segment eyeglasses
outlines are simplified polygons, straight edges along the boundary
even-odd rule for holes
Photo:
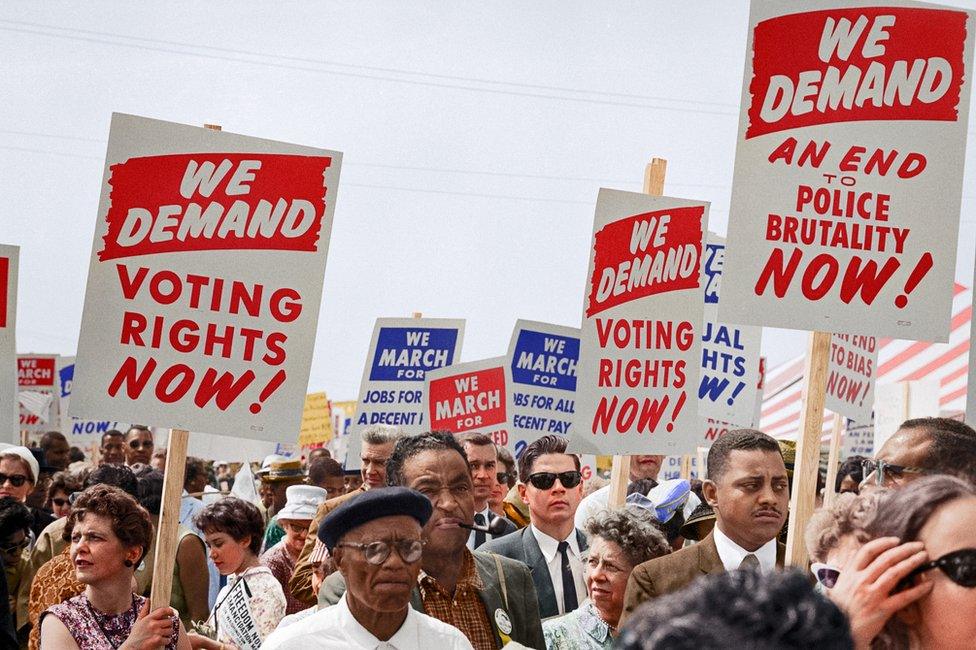
[[[528,482],[534,487],[541,490],[547,490],[553,487],[555,481],[557,477],[564,488],[573,488],[580,484],[582,477],[581,472],[574,470],[558,473],[546,472],[542,472],[531,474],[528,478]]]
[[[336,544],[336,547],[347,547],[362,550],[367,562],[374,565],[382,565],[389,557],[394,547],[403,562],[410,564],[420,560],[425,542],[421,540],[399,540],[392,543],[377,541],[369,543],[353,543],[349,542]]]
[[[52,503],[59,508],[61,508],[70,503],[69,498],[64,498],[58,497],[51,499]]]
[[[816,562],[811,565],[811,571],[821,585],[827,589],[831,589],[835,586],[840,574],[840,570],[824,563]]]
[[[29,539],[25,539],[17,544],[12,545],[8,547],[0,547],[0,553],[7,555],[13,555],[19,553],[29,546]]]
[[[969,548],[955,551],[947,554],[935,560],[926,563],[913,570],[906,578],[904,582],[908,584],[916,576],[927,571],[937,568],[943,571],[947,577],[955,583],[966,588],[976,588],[976,548]]]
[[[0,485],[2,485],[9,481],[13,487],[20,487],[30,479],[27,476],[20,474],[9,475],[0,473]]]
[[[513,477],[513,474],[508,472],[498,472],[496,476],[497,482],[500,484],[507,484],[508,480]]]
[[[135,449],[150,449],[154,447],[154,443],[151,441],[145,441],[133,440],[129,442],[130,448]]]
[[[876,483],[879,487],[884,486],[886,482],[894,482],[901,478],[907,473],[915,473],[922,474],[931,472],[925,468],[907,466],[903,466],[889,463],[883,460],[867,460],[862,461],[863,478],[862,483],[867,483],[871,475],[876,475]]]

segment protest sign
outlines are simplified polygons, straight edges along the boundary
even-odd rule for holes
[[[11,443],[19,443],[19,415],[16,346],[16,309],[19,251],[19,247],[0,244],[0,423],[9,433]]]
[[[976,345],[970,344],[968,360],[967,395],[965,421],[971,425],[976,422],[976,375]],[[974,280],[971,286],[973,299],[973,309],[969,314],[976,313],[976,269],[974,269]],[[970,320],[970,340],[971,342],[976,331]]]
[[[857,455],[861,456],[870,457],[874,455],[874,426],[857,424],[851,425],[850,422],[844,432],[842,443],[842,451],[841,455],[842,459]]]
[[[576,375],[580,346],[579,329],[526,320],[517,320],[507,354],[512,380],[513,409],[511,419],[512,452],[518,457],[527,445],[540,437],[550,434],[569,435],[575,407]]]
[[[737,279],[724,290],[718,316],[728,322],[922,340],[948,340],[971,87],[974,27],[969,12],[912,2],[813,0],[804,3],[776,0],[752,3],[729,222],[726,272]]]
[[[215,609],[217,621],[217,629],[230,636],[234,644],[242,650],[258,650],[263,643],[249,603],[252,593],[247,583],[247,577],[241,577],[234,585]]]
[[[82,420],[67,416],[72,391],[75,365],[75,357],[62,357],[58,361],[58,372],[60,384],[60,394],[59,407],[61,415],[61,433],[70,439],[68,444],[80,446],[91,444],[99,446],[101,435],[110,430],[127,431],[132,423],[108,420]]]
[[[277,441],[294,439],[299,428],[313,350],[341,159],[340,153],[119,114],[113,114],[77,355],[77,386],[70,401],[72,416],[89,419],[117,418],[173,428]]]
[[[17,355],[17,374],[20,429],[33,432],[43,432],[60,429],[60,412],[59,408],[60,390],[60,383],[57,371],[58,355]]]
[[[709,232],[703,265],[704,308],[705,318],[702,339],[701,375],[698,392],[699,402],[699,414],[715,420],[737,424],[741,427],[752,427],[756,404],[759,399],[759,367],[762,327],[724,323],[718,319],[725,248],[725,239]]]
[[[587,481],[596,476],[598,476],[597,459],[596,455],[585,454],[580,456],[581,468],[580,470],[583,481]]]
[[[306,448],[322,446],[328,443],[333,436],[331,405],[325,392],[316,393],[309,393],[306,397],[303,408],[301,425],[298,437],[298,446]]]
[[[585,290],[576,403],[570,447],[576,453],[615,454],[674,454],[693,451],[699,439],[698,392],[704,300],[701,283],[702,247],[707,225],[707,203],[602,189],[598,197],[594,221],[594,235]]]
[[[905,420],[924,417],[936,417],[940,416],[939,403],[939,381],[933,377],[920,380],[878,384],[875,389],[873,450],[877,453]]]
[[[878,356],[877,338],[873,336],[838,334],[833,334],[831,340],[830,360],[828,370],[825,406],[832,411],[861,424],[870,424],[874,402],[873,395]]]
[[[658,477],[658,481],[673,480],[682,478],[682,463],[686,461],[682,455],[676,456],[667,456],[664,460]],[[701,478],[699,474],[698,459],[697,455],[691,455],[688,462],[689,474],[684,478],[695,479]]]
[[[509,414],[513,413],[510,370],[506,357],[498,357],[478,361],[463,363],[427,372],[425,394],[427,413],[431,430],[446,430],[454,433],[477,432],[491,437],[497,445],[508,446],[510,441],[510,423]]]

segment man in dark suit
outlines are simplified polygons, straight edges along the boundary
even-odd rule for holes
[[[464,450],[450,433],[428,433],[417,436],[408,436],[398,442],[387,464],[388,484],[409,487],[427,496],[433,504],[433,514],[424,529],[423,571],[412,592],[411,603],[415,609],[460,629],[476,649],[499,648],[511,641],[533,648],[545,648],[535,589],[527,568],[522,564],[503,557],[470,551],[466,546],[469,531],[459,525],[470,525],[473,519],[474,505],[471,476]],[[346,589],[340,573],[333,573],[320,585],[319,607],[336,604]]]
[[[766,434],[753,430],[737,430],[720,437],[709,450],[707,461],[708,477],[702,488],[705,499],[715,512],[716,522],[712,532],[699,543],[636,566],[628,581],[621,623],[643,602],[681,589],[702,575],[756,566],[764,574],[783,564],[785,548],[777,542],[777,536],[784,524],[789,504],[789,484],[785,465],[777,442]]]
[[[574,526],[574,517],[582,497],[582,489],[579,456],[566,453],[567,442],[564,437],[548,435],[529,444],[519,459],[519,494],[529,507],[531,524],[516,532],[485,544],[480,550],[524,562],[530,569],[539,599],[539,609],[542,619],[572,612],[586,597],[582,556],[587,549],[586,536]]]
[[[466,454],[473,484],[474,510],[474,525],[487,526],[499,517],[505,526],[497,536],[484,531],[475,530],[471,531],[466,544],[470,550],[476,550],[486,542],[514,532],[518,528],[511,521],[492,512],[489,507],[488,502],[492,489],[497,482],[498,466],[497,450],[491,438],[481,433],[470,433],[457,436]]]

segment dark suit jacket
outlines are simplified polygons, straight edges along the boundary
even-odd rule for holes
[[[502,517],[489,510],[488,517],[488,522],[489,524],[500,518],[505,524],[503,532],[490,538],[486,539],[482,546],[487,543],[495,539],[497,539],[514,532],[519,529],[515,524],[505,517]],[[471,531],[471,535],[475,535],[475,531]]]
[[[643,563],[634,568],[627,585],[620,625],[642,604],[656,597],[680,590],[702,575],[725,572],[724,566],[719,556],[713,535],[709,533],[700,543]],[[785,546],[777,542],[777,566],[782,566],[785,555]]]
[[[535,588],[526,567],[522,564],[504,557],[497,558],[501,566],[505,584],[504,595],[494,556],[476,551],[473,555],[477,572],[484,586],[479,595],[485,608],[498,648],[503,647],[497,626],[495,612],[500,609],[507,612],[513,630],[507,635],[513,641],[537,650],[545,650],[546,646],[543,636]],[[337,571],[326,578],[320,587],[318,602],[320,608],[338,603],[346,588],[342,575]],[[411,593],[411,607],[426,614],[419,588],[415,586]]]
[[[526,527],[504,537],[494,539],[480,547],[480,551],[487,553],[494,553],[523,563],[529,567],[539,600],[539,611],[543,619],[559,615],[554,589],[546,561],[535,537],[530,528]],[[576,528],[576,535],[580,550],[585,551],[588,547],[586,536]],[[585,598],[585,594],[577,594],[580,602]]]

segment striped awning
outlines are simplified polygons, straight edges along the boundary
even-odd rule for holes
[[[953,416],[965,411],[968,374],[968,359],[972,302],[972,290],[962,285],[955,284],[949,343],[935,343],[894,339],[880,339],[877,383],[881,384],[930,378],[938,380],[940,385],[939,399],[942,415]],[[780,439],[796,439],[799,426],[804,354],[767,371],[760,429],[769,434]],[[824,412],[824,431],[829,432],[831,414]]]

